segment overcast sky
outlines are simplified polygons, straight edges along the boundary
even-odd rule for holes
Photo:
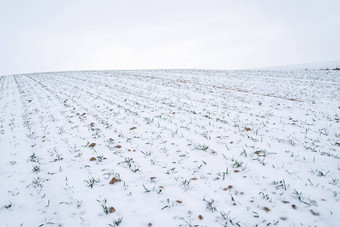
[[[340,0],[334,0],[227,0],[73,0],[0,0],[0,75],[34,72],[102,69],[134,69],[167,68],[237,69],[340,60]]]

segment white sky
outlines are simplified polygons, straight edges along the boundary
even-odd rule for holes
[[[237,69],[340,60],[340,0],[233,0],[77,0],[0,0],[0,75],[33,72],[102,69],[202,68],[209,69]]]

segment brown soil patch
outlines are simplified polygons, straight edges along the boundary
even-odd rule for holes
[[[116,211],[114,207],[110,207],[109,209],[109,213],[112,213]]]
[[[200,215],[197,217],[201,220],[204,218],[202,217],[204,216]]]
[[[113,177],[109,183],[109,184],[113,184],[117,182],[120,182],[121,180],[122,179],[118,179],[114,177]]]
[[[96,146],[96,143],[92,143],[88,146],[92,148]]]
[[[88,160],[93,161],[97,160],[96,159],[95,157],[92,157]]]
[[[262,208],[268,213],[268,212],[271,210],[267,207]]]

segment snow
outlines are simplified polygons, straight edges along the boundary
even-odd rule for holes
[[[337,226],[340,221],[340,155],[339,150],[340,72],[333,70],[272,70],[260,71],[176,70],[141,70],[137,71],[92,71],[47,73],[0,76],[0,226],[263,226]],[[109,184],[114,177],[116,182]]]
[[[262,68],[258,68],[261,70],[281,70],[279,71],[288,70],[330,70],[337,68],[340,68],[340,61],[330,61],[328,62],[323,62],[313,63],[301,64],[291,65],[281,66]]]

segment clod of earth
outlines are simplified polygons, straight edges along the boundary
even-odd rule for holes
[[[92,143],[88,146],[92,148],[96,146],[96,143]]]
[[[114,207],[110,207],[109,209],[109,213],[112,213],[116,211]]]
[[[117,148],[118,148],[118,149],[122,147],[121,145],[117,145],[117,146],[114,147]]]
[[[135,127],[131,127],[130,130],[135,130],[137,128]]]
[[[117,182],[120,182],[121,180],[122,179],[118,179],[114,177],[113,177],[109,183],[109,184],[113,184]]]
[[[88,160],[93,161],[97,160],[96,159],[95,157],[92,157]]]
[[[268,212],[271,210],[267,207],[262,208],[268,213]]]
[[[201,220],[204,218],[202,217],[204,216],[200,215],[197,217]]]

